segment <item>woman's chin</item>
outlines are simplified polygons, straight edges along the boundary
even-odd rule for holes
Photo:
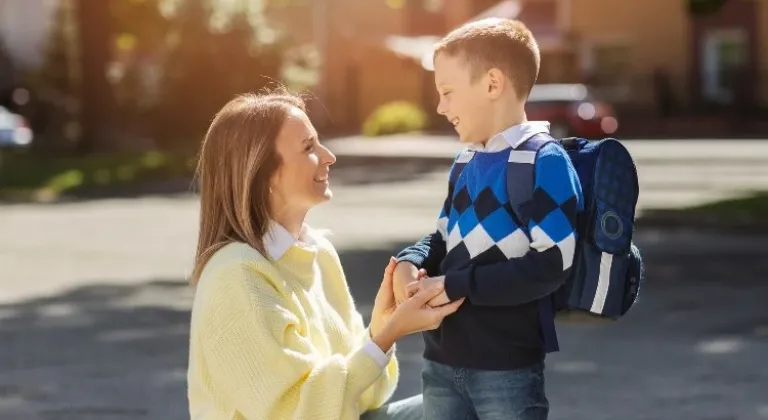
[[[332,191],[327,183],[324,185],[318,185],[318,187],[315,191],[315,195],[317,203],[321,203],[327,201],[331,199],[333,195]]]

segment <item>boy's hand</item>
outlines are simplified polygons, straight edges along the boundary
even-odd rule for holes
[[[422,269],[418,269],[414,264],[406,261],[397,263],[393,275],[393,289],[396,303],[399,305],[413,295],[407,292],[407,286],[414,282],[418,282],[421,277],[425,276],[426,271]]]
[[[427,289],[438,285],[442,288],[444,285],[445,276],[438,276],[436,277],[424,277],[419,281],[409,283],[407,287],[408,297],[423,289]],[[427,302],[427,305],[431,307],[437,307],[442,306],[450,302],[447,295],[444,290],[439,294]]]

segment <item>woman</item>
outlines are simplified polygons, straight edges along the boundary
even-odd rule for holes
[[[393,260],[386,268],[367,330],[351,298],[338,255],[328,240],[303,222],[311,207],[330,199],[329,168],[335,161],[334,155],[320,143],[300,98],[283,92],[260,95],[244,95],[228,103],[214,118],[202,146],[199,165],[201,196],[201,216],[199,236],[192,281],[196,288],[191,320],[188,397],[192,419],[223,419],[360,419],[400,419],[421,418],[420,397],[382,407],[394,390],[398,377],[398,364],[393,352],[395,341],[405,335],[437,327],[444,317],[457,310],[461,302],[432,309],[425,303],[442,291],[438,289],[425,290],[396,307],[392,289]]]

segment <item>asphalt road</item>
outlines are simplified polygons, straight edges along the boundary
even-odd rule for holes
[[[0,205],[0,419],[60,420],[65,419],[187,419],[185,393],[188,315],[193,291],[184,283],[194,248],[198,205],[193,197],[185,195],[82,202],[54,205]],[[768,310],[763,305],[768,294],[764,273],[768,270],[768,239],[763,237],[734,237],[691,232],[642,231],[637,238],[647,257],[649,282],[642,292],[640,306],[621,322],[609,326],[565,327],[561,330],[561,352],[548,359],[548,392],[553,406],[551,419],[724,419],[753,420],[768,418]],[[368,313],[387,257],[431,228],[445,188],[441,169],[412,163],[361,170],[350,166],[332,173],[335,199],[310,213],[310,223],[331,229],[361,312]],[[701,182],[694,201],[716,197],[723,188],[730,191],[748,177],[759,186],[768,187],[764,164],[703,165],[695,175],[664,163],[640,168],[645,180],[643,207],[673,202],[707,176],[721,184]],[[395,398],[419,393],[420,337],[411,336],[397,344],[404,374]],[[681,171],[689,183],[679,182]]]

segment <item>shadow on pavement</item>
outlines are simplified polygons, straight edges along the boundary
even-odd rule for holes
[[[178,279],[158,279],[136,284],[125,285],[103,284],[85,286],[58,295],[0,306],[0,419],[41,419],[45,420],[94,419],[188,419],[186,403],[186,375],[188,348],[189,313],[193,292],[185,281]],[[374,249],[343,252],[341,256],[350,279],[352,291],[367,319],[388,257],[397,247],[389,249]],[[410,395],[419,390],[417,384],[406,390],[398,390],[398,396]],[[404,351],[420,343],[418,337],[402,344]]]
[[[765,306],[768,284],[763,281],[768,259],[722,255],[677,256],[658,253],[648,259],[649,281],[642,291],[640,306],[619,323],[605,326],[564,326],[560,333],[562,351],[548,359],[548,393],[553,406],[551,419],[658,419],[677,418],[716,419],[768,417],[768,368],[764,362],[768,349],[768,310]],[[189,311],[193,290],[182,280],[160,279],[129,285],[91,285],[54,296],[0,306],[0,419],[186,419],[186,377]],[[341,251],[350,287],[363,313],[368,314],[388,258],[404,244],[384,244],[378,248]],[[402,365],[402,380],[395,399],[418,393],[421,339],[417,334],[397,343]]]

